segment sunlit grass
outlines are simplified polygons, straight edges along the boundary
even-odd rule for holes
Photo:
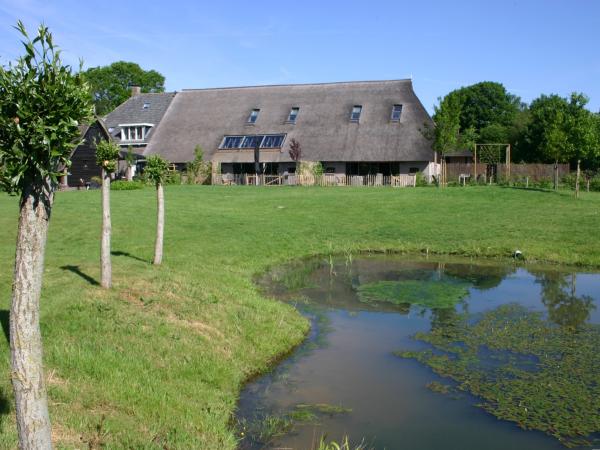
[[[417,189],[363,188],[274,188],[179,186],[166,188],[165,260],[161,268],[151,266],[155,221],[155,190],[112,191],[114,289],[105,292],[95,284],[99,279],[100,197],[99,191],[58,193],[51,223],[42,304],[42,322],[52,418],[56,441],[64,448],[107,445],[113,448],[234,448],[238,441],[229,424],[241,386],[246,378],[267,368],[270,361],[300,342],[309,324],[292,307],[263,297],[253,282],[255,275],[283,262],[314,254],[348,253],[352,250],[432,252],[509,257],[517,247],[527,258],[566,263],[600,265],[600,195],[584,193],[578,202],[569,194],[493,188]],[[6,331],[18,210],[16,199],[0,194],[0,314]],[[0,446],[15,447],[8,343],[1,341],[3,378],[0,384],[4,414],[0,415]]]

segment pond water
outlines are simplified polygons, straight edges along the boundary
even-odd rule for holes
[[[347,436],[354,446],[362,443],[373,449],[523,449],[600,448],[596,433],[600,428],[600,362],[596,345],[600,343],[600,275],[550,267],[521,266],[490,261],[413,259],[387,256],[309,260],[273,271],[259,283],[271,295],[296,305],[314,324],[305,342],[270,372],[249,383],[241,394],[237,416],[243,449],[277,448],[296,449],[316,449],[321,436],[338,441]]]

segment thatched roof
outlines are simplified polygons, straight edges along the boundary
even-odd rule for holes
[[[144,154],[158,153],[172,162],[180,163],[192,160],[194,147],[199,144],[205,150],[205,159],[211,159],[216,154],[219,161],[253,161],[253,150],[217,150],[225,135],[287,134],[282,150],[261,150],[261,161],[291,161],[288,152],[290,139],[295,138],[302,146],[302,159],[316,161],[433,161],[433,153],[430,143],[423,137],[421,131],[425,123],[432,124],[430,116],[414,93],[411,80],[347,82],[315,84],[243,87],[185,90],[177,94],[156,130]],[[393,104],[402,104],[401,120],[397,123],[390,120]],[[350,114],[354,105],[363,105],[359,123],[350,121]],[[300,107],[296,124],[286,123],[291,107]],[[255,125],[247,124],[249,113],[256,108],[261,110]]]

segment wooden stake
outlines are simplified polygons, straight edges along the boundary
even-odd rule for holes
[[[577,163],[576,183],[575,188],[575,197],[578,198],[579,198],[579,190],[580,172],[580,160],[578,160]]]

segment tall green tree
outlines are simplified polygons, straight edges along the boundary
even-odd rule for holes
[[[80,141],[79,124],[90,120],[93,110],[88,88],[82,76],[63,64],[48,27],[40,26],[33,40],[28,35],[20,20],[16,27],[22,36],[25,54],[7,67],[0,66],[0,183],[6,191],[20,196],[19,215],[10,319],[11,377],[16,401],[16,419],[20,449],[52,449],[51,434],[45,382],[43,371],[42,344],[39,322],[39,308],[47,233],[58,178],[69,165],[71,152]]]
[[[459,97],[450,95],[438,99],[439,104],[434,106],[434,116],[433,114],[434,127],[426,126],[422,133],[432,141],[433,149],[442,155],[472,146],[476,138],[474,127],[462,128],[460,122],[461,105]]]
[[[600,142],[600,137],[594,114],[585,108],[588,100],[583,94],[574,93],[568,98],[564,98],[557,95],[543,95],[533,101],[529,109],[530,119],[524,134],[528,145],[528,159],[542,162],[555,164],[555,189],[557,186],[557,163],[568,163],[575,164],[577,160],[582,160],[586,167],[597,165]]]
[[[164,191],[163,186],[168,173],[168,162],[159,155],[152,155],[147,158],[145,170],[146,177],[155,184],[157,195],[157,222],[155,246],[155,250],[153,264],[158,265],[162,264],[164,233]]]
[[[102,208],[103,216],[101,238],[101,286],[108,289],[112,286],[111,247],[111,235],[112,229],[111,225],[110,202],[110,192],[111,174],[115,172],[118,164],[119,150],[119,146],[111,141],[102,140],[96,143],[96,162],[102,169]]]
[[[144,70],[137,64],[132,62],[118,61],[107,66],[90,68],[83,73],[91,88],[92,96],[96,109],[97,115],[105,115],[114,109],[128,98],[131,94],[130,90],[132,85],[140,86],[141,92],[145,93],[164,92],[165,88],[164,84],[165,80],[164,76],[155,70]]]

